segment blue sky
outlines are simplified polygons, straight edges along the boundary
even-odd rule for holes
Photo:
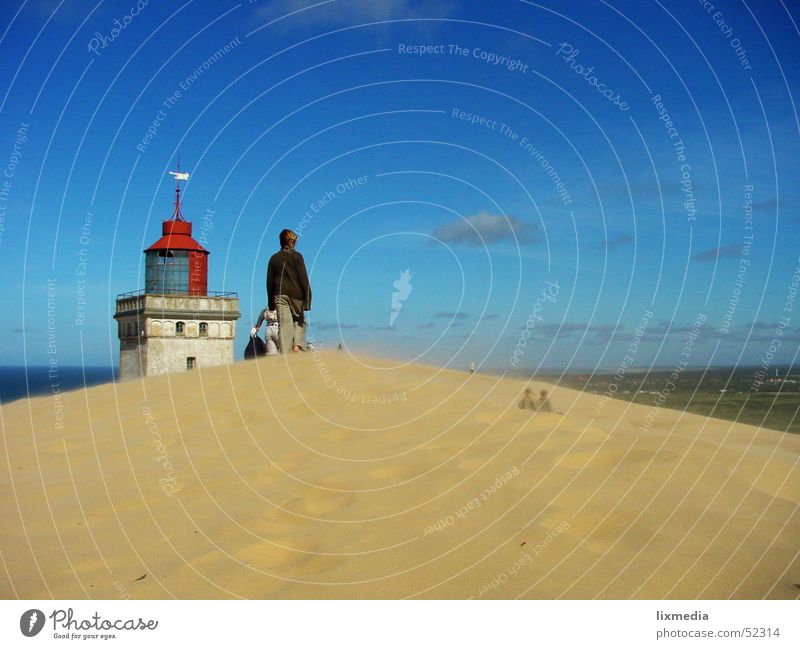
[[[242,313],[236,355],[240,356],[250,324],[264,302],[265,266],[283,227],[299,230],[314,289],[310,336],[332,347],[340,341],[356,351],[444,364],[508,368],[516,349],[520,367],[618,367],[644,314],[652,313],[632,364],[668,366],[677,361],[698,315],[706,318],[689,364],[758,364],[781,328],[780,347],[772,363],[792,361],[798,351],[800,311],[786,305],[800,256],[798,211],[798,7],[788,4],[613,2],[350,2],[143,2],[62,3],[41,1],[2,3],[0,93],[1,239],[4,281],[0,318],[2,364],[46,364],[54,342],[60,364],[117,364],[118,344],[112,316],[116,294],[143,286],[142,250],[160,236],[160,222],[170,216],[173,186],[167,174],[178,156],[190,174],[183,211],[210,250],[209,289],[239,292]],[[411,287],[390,328],[394,283],[407,268]]]

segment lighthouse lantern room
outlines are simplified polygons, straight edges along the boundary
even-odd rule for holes
[[[171,218],[162,222],[162,237],[145,250],[145,285],[143,290],[121,294],[117,297],[115,318],[117,322],[120,341],[120,379],[184,371],[198,367],[232,363],[236,321],[240,316],[237,293],[207,292],[207,280],[209,251],[192,238],[192,224],[183,218],[182,211],[180,181],[188,180],[189,174],[179,170],[170,173],[176,180],[174,210]]]

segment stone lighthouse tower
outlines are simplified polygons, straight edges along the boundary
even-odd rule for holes
[[[176,180],[174,211],[172,217],[162,222],[162,237],[145,250],[145,282],[142,290],[121,294],[117,297],[115,314],[120,342],[120,379],[186,371],[192,368],[226,364],[233,362],[233,343],[236,332],[236,322],[240,316],[237,293],[208,292],[207,287],[208,251],[192,238],[192,224],[182,217],[180,180],[188,180],[188,172],[169,172]]]

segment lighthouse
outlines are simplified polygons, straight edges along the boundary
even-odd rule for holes
[[[162,237],[145,250],[145,276],[143,289],[117,295],[115,316],[120,342],[120,378],[124,379],[185,371],[200,367],[228,364],[233,361],[233,346],[236,333],[236,322],[240,317],[238,296],[233,292],[209,292],[207,279],[209,251],[192,238],[192,222],[183,219],[180,182],[188,180],[189,174],[179,170],[171,173],[176,182],[173,216],[162,223]]]

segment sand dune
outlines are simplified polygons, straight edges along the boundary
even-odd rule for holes
[[[57,427],[53,398],[38,398],[2,406],[2,510],[0,592],[4,598],[407,598],[796,598],[800,593],[800,514],[800,437],[663,409],[647,432],[640,429],[648,408],[614,400],[598,411],[598,396],[555,388],[552,402],[564,414],[528,413],[515,407],[524,381],[362,358],[330,352],[250,362],[63,394],[63,426]]]

